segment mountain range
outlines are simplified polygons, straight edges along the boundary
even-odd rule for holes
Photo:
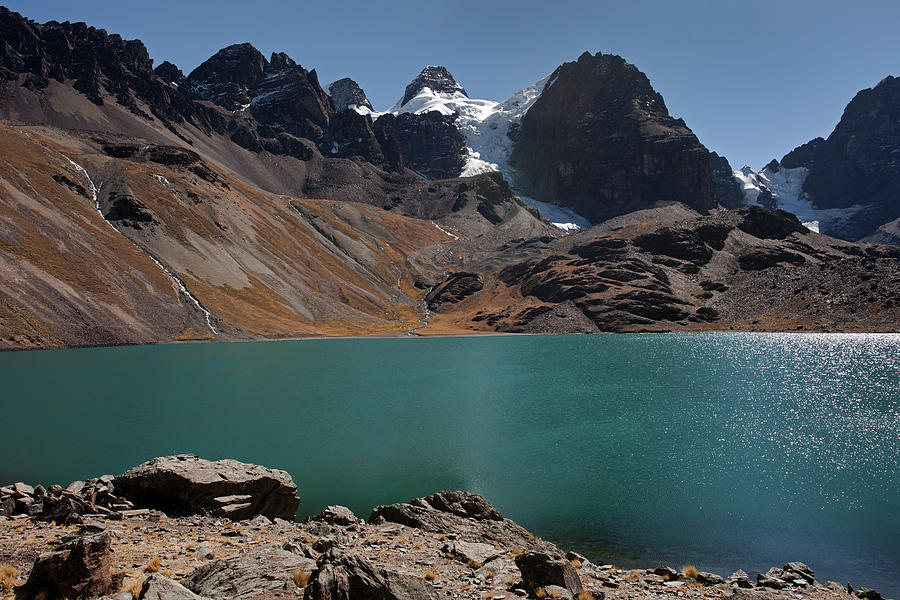
[[[659,331],[713,329],[788,330],[897,330],[899,266],[900,244],[900,84],[892,76],[853,98],[832,135],[805,144],[761,170],[732,170],[726,159],[708,151],[683,120],[674,118],[644,73],[617,55],[585,53],[502,102],[471,98],[444,66],[425,66],[389,109],[380,113],[349,77],[322,86],[317,74],[279,52],[267,58],[250,44],[228,45],[187,75],[169,61],[155,67],[143,44],[79,23],[36,23],[0,7],[0,335],[0,349],[194,340],[407,333]]]

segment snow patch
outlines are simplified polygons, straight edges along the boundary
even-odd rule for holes
[[[433,225],[439,230],[448,236],[453,238],[455,240],[460,240],[459,236],[456,235],[452,233],[440,225],[436,223],[432,222]]]

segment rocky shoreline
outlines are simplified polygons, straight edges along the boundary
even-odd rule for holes
[[[808,565],[794,561],[751,578],[742,570],[725,577],[688,566],[624,569],[608,564],[600,565],[539,538],[507,518],[481,496],[463,491],[444,491],[403,503],[376,507],[365,522],[343,507],[333,506],[299,524],[294,518],[299,502],[296,485],[286,472],[229,460],[210,462],[190,454],[155,459],[116,477],[108,476],[47,488],[19,483],[0,487],[0,598],[114,598],[118,600],[259,599],[303,598],[307,600],[367,599],[398,600],[455,598],[476,600],[553,599],[725,598],[757,600],[882,598],[878,591],[831,582],[819,583]]]

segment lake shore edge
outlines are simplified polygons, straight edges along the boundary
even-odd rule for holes
[[[444,491],[392,505],[375,507],[366,521],[341,506],[332,506],[300,523],[295,517],[299,500],[292,478],[285,472],[229,460],[207,461],[190,454],[156,458],[117,477],[107,476],[71,483],[67,488],[16,483],[0,487],[0,597],[7,591],[11,598],[64,597],[61,580],[72,577],[81,596],[121,600],[209,598],[273,599],[302,597],[306,600],[359,597],[366,590],[352,589],[354,578],[364,572],[385,600],[464,598],[474,600],[514,600],[519,598],[584,600],[658,598],[769,600],[883,598],[876,590],[816,580],[812,569],[801,562],[791,562],[752,577],[741,570],[729,575],[705,572],[691,565],[625,569],[606,562],[602,564],[541,539],[507,518],[480,495],[462,491]],[[55,560],[66,567],[46,567]],[[347,593],[334,595],[334,585]]]

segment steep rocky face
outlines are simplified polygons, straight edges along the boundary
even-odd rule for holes
[[[738,183],[733,174],[733,170],[726,157],[718,155],[716,152],[710,152],[709,159],[714,192],[717,203],[727,208],[738,208],[744,204],[744,196]]]
[[[223,49],[195,69],[186,79],[185,86],[193,97],[212,102],[230,111],[239,112],[249,111],[258,126],[255,133],[264,138],[275,138],[283,132],[321,143],[325,140],[330,117],[336,112],[330,99],[319,84],[315,70],[307,71],[283,53],[274,53],[268,61],[251,44],[238,44]],[[255,123],[235,127],[237,131],[248,128],[252,135]],[[247,137],[244,132],[239,139]]]
[[[156,76],[166,82],[180,85],[184,82],[185,76],[180,68],[168,61],[165,61],[154,69]]]
[[[448,95],[460,94],[467,97],[465,89],[459,84],[456,81],[446,68],[442,66],[426,66],[411,83],[407,85],[404,95],[400,103],[401,107],[407,103],[426,87],[430,89],[435,93]]]
[[[364,107],[373,112],[374,110],[365,93],[355,81],[349,78],[343,78],[334,82],[327,86],[327,90],[334,103],[337,110],[344,110],[351,107]]]
[[[708,152],[682,120],[670,117],[662,97],[654,91],[645,75],[618,56],[584,53],[577,62],[565,63],[554,72],[539,98],[525,115],[516,136],[510,163],[520,171],[516,184],[527,194],[539,200],[567,206],[594,222],[664,202],[681,202],[703,212],[716,205]]]
[[[457,114],[445,115],[434,110],[423,114],[402,113],[398,115],[386,114],[378,118],[374,125],[375,132],[385,151],[395,164],[402,164],[431,179],[439,179],[459,176],[465,161],[465,141],[456,124]]]
[[[796,149],[783,158],[782,162],[785,167],[803,166],[810,170],[803,187],[815,207],[824,209],[845,208],[855,205],[865,205],[865,209],[856,214],[840,233],[847,239],[856,239],[871,234],[880,226],[900,216],[900,78],[888,76],[873,88],[860,91],[847,106],[839,123],[826,140],[816,139]]]

